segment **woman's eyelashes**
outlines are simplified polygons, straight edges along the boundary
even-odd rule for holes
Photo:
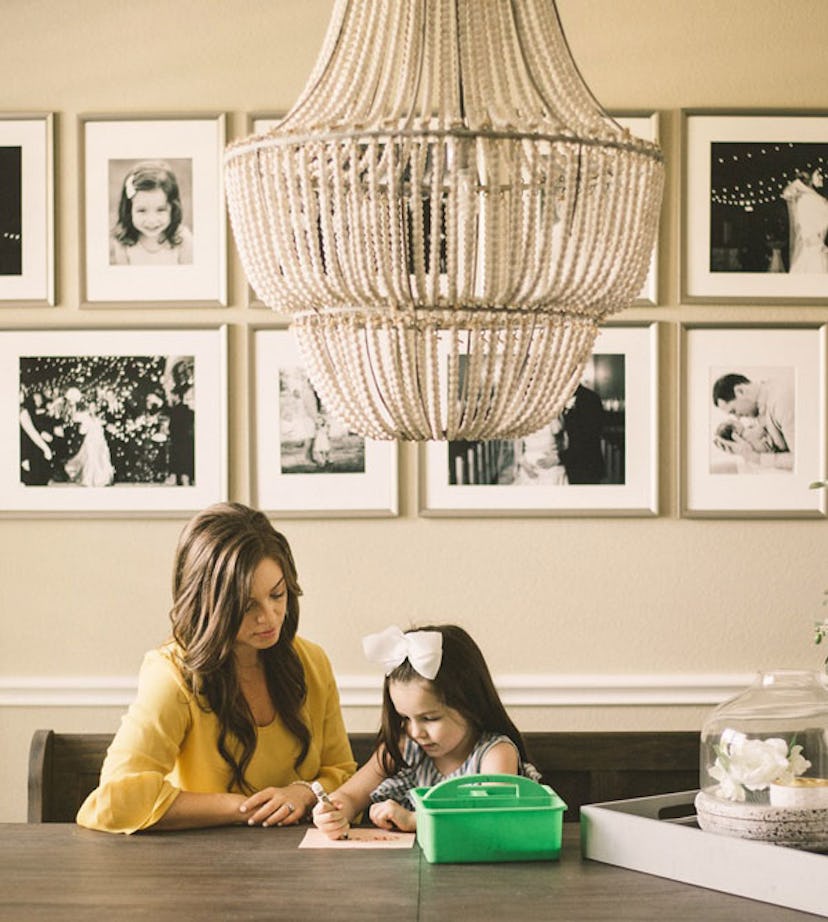
[[[269,594],[269,598],[273,601],[277,602],[283,599],[286,595],[288,590],[281,586],[273,589]],[[245,612],[251,611],[258,605],[258,601],[255,599],[250,599],[245,607]]]

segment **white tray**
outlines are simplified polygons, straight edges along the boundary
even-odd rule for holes
[[[828,856],[770,844],[704,832],[696,825],[693,803],[697,790],[581,806],[581,844],[584,857],[659,876],[815,914],[828,918]],[[660,819],[664,810],[678,819]]]

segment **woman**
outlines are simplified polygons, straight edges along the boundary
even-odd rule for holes
[[[785,187],[781,194],[787,205],[789,214],[790,273],[828,273],[828,248],[824,242],[828,229],[828,201],[822,193],[824,179],[821,170],[817,169],[810,173],[797,169],[795,179]]]
[[[25,396],[21,389],[20,402],[20,436],[21,482],[27,486],[46,486],[51,478],[53,453],[51,444],[53,437],[50,431],[51,419],[45,408],[43,394],[37,390]]]
[[[309,784],[318,779],[329,790],[343,783],[356,769],[340,711],[338,694],[329,662],[321,648],[297,636],[300,588],[290,546],[261,513],[235,503],[214,505],[196,516],[183,530],[176,554],[173,580],[172,641],[146,655],[140,674],[137,698],[124,718],[103,764],[100,785],[83,803],[76,820],[82,825],[106,831],[128,833],[151,827],[160,830],[238,824],[268,826],[294,824],[303,819],[317,800]]]
[[[64,468],[70,481],[86,487],[103,487],[112,485],[115,473],[108,444],[106,438],[103,421],[98,417],[96,403],[83,399],[76,404],[72,419],[78,427],[83,440],[79,451],[65,462]]]

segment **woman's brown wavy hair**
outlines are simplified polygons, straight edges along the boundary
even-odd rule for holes
[[[301,716],[307,688],[303,666],[292,644],[298,628],[300,588],[293,556],[286,538],[274,528],[264,514],[238,503],[219,503],[199,513],[184,528],[176,550],[173,578],[173,606],[170,613],[173,636],[181,649],[181,670],[203,709],[216,713],[220,727],[217,748],[230,770],[227,790],[254,791],[244,776],[256,746],[256,723],[239,686],[234,659],[234,646],[250,596],[253,573],[263,559],[270,558],[282,568],[287,592],[287,611],[278,642],[260,653],[271,698],[285,725],[301,744],[295,764],[297,768],[307,755],[311,735]]]

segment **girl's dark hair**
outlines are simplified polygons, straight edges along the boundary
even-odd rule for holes
[[[234,663],[234,646],[249,598],[254,571],[263,559],[270,558],[282,568],[287,592],[287,611],[278,642],[260,653],[271,699],[287,729],[299,740],[300,750],[294,764],[297,768],[307,756],[311,735],[300,715],[307,691],[304,669],[292,643],[298,629],[300,588],[292,554],[286,538],[274,529],[265,515],[238,503],[217,503],[195,516],[182,531],[175,557],[173,579],[173,606],[170,613],[174,638],[182,650],[180,664],[186,680],[204,710],[215,713],[219,723],[218,751],[230,769],[227,788],[253,793],[244,775],[255,750],[257,735],[255,721],[239,685]]]
[[[382,756],[384,770],[390,775],[395,774],[406,764],[400,749],[400,741],[404,734],[402,720],[394,707],[389,691],[391,681],[405,683],[417,680],[426,684],[444,705],[458,711],[477,733],[496,732],[508,736],[514,743],[523,762],[528,760],[525,744],[520,733],[508,715],[500,699],[481,651],[475,642],[466,631],[456,625],[429,625],[409,630],[435,631],[441,633],[443,640],[442,660],[437,676],[432,680],[424,679],[411,665],[407,659],[386,676],[383,687],[382,721],[377,740],[377,746]]]
[[[133,167],[124,179],[118,209],[118,219],[114,232],[115,239],[126,246],[132,246],[138,241],[140,234],[133,224],[132,217],[132,203],[137,192],[160,189],[164,192],[170,208],[170,222],[161,235],[161,240],[173,246],[181,244],[181,238],[178,232],[183,215],[177,178],[169,165],[161,161],[144,161]]]

